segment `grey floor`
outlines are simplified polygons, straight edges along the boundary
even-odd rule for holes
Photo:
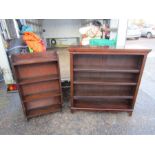
[[[69,90],[64,88],[64,100],[63,111],[31,119],[27,122],[23,114],[18,93],[7,93],[4,83],[0,83],[0,134],[70,134],[130,134],[155,134],[155,68],[155,56],[151,54],[150,55],[147,60],[146,65],[143,76],[134,111],[132,117],[129,117],[127,113],[111,113],[103,112],[105,113],[87,112],[75,112],[74,114],[70,113],[69,104]]]

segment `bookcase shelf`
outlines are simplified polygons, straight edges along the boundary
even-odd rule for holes
[[[77,72],[117,72],[132,73],[139,73],[140,70],[138,69],[131,69],[133,68],[129,69],[125,69],[121,68],[116,69],[112,68],[106,68],[108,69],[104,68],[75,68],[74,71]]]
[[[60,94],[59,90],[54,90],[56,91],[48,91],[40,92],[32,94],[25,96],[24,95],[24,100],[22,101],[27,102],[28,102],[36,100],[44,99],[45,98],[49,98],[57,96],[61,96],[61,92]]]
[[[70,53],[70,57],[71,65],[70,63],[71,81],[71,111],[73,112],[77,110],[92,111],[126,111],[131,115],[133,110],[141,79],[147,55],[150,50],[146,50],[142,49],[143,50],[129,49],[112,49],[85,47],[73,47],[69,49]]]
[[[129,79],[125,80],[127,79],[92,79],[94,80],[90,79],[92,80],[81,79],[79,80],[74,81],[74,84],[78,84],[83,85],[87,84],[88,85],[136,85],[137,83]]]
[[[19,85],[29,84],[41,82],[49,81],[54,80],[58,80],[59,79],[58,75],[48,75],[48,76],[34,77],[23,79],[22,78],[19,82]]]
[[[19,88],[19,93],[23,107],[24,113],[27,119],[49,113],[54,112],[60,111],[62,106],[62,98],[61,83],[59,66],[59,62],[58,57],[56,52],[52,51],[48,52],[46,52],[27,54],[18,54],[12,55],[12,61],[13,69],[17,84],[18,84]]]
[[[32,110],[43,109],[56,104],[60,104],[60,102],[57,97],[57,100],[56,98],[52,98],[48,97],[50,98],[39,99],[41,100],[28,101],[30,102],[25,102],[25,105],[28,111]]]
[[[97,96],[74,96],[73,98],[78,100],[82,99],[80,100],[91,99],[133,99],[133,96],[110,96],[112,95],[105,96],[101,95],[103,96],[99,96],[95,95]]]

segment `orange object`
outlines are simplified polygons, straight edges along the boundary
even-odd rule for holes
[[[7,89],[7,91],[14,91],[18,90],[18,88],[17,84],[8,84]]]
[[[28,46],[29,47],[32,49],[33,49],[34,52],[45,52],[46,50],[46,48],[44,42],[40,39],[41,38],[34,33],[32,32],[24,32],[23,39]]]
[[[10,86],[9,89],[11,92],[13,90],[13,86]]]

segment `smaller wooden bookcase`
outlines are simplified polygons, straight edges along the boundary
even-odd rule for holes
[[[26,114],[27,119],[37,116],[53,112],[60,111],[62,106],[62,98],[61,83],[59,66],[59,62],[58,57],[56,52],[52,51],[48,52],[46,52],[27,54],[16,54],[11,57],[13,69],[15,77],[17,83],[19,88],[19,92],[24,112],[25,116]]]
[[[77,110],[94,111],[113,111],[117,112],[118,111],[127,112],[131,115],[133,110],[137,95],[145,63],[147,55],[150,50],[140,49],[110,49],[106,48],[84,47],[73,47],[69,49],[70,53],[70,61],[71,83],[71,111],[73,112]]]

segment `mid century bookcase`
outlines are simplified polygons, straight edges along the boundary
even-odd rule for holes
[[[46,52],[27,54],[18,54],[12,55],[11,60],[12,58],[12,64],[14,71],[15,78],[19,88],[19,92],[24,112],[25,116],[26,114],[27,119],[37,116],[53,112],[60,111],[62,106],[62,98],[61,83],[59,67],[59,62],[58,57],[56,52],[52,51],[48,52]]]
[[[131,116],[133,110],[137,95],[147,56],[150,50],[142,49],[114,49],[99,47],[98,48],[94,47],[73,47],[69,49],[70,53],[70,63],[71,85],[71,111],[73,112],[77,110],[92,111],[113,111],[118,112],[116,111],[128,112]]]

